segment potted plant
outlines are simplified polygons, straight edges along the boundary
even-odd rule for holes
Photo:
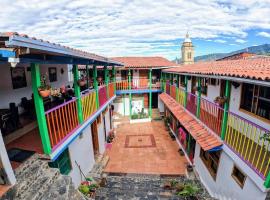
[[[49,97],[51,93],[51,92],[50,88],[51,89],[50,85],[47,84],[46,79],[46,75],[42,75],[41,78],[41,85],[38,89],[39,95],[44,98]]]
[[[186,166],[188,172],[192,172],[193,170],[193,166],[189,164]]]
[[[221,97],[219,96],[215,98],[214,101],[216,103],[220,105],[224,105],[227,101],[227,97]]]
[[[177,192],[177,195],[183,197],[185,197],[185,199],[193,200],[197,200],[198,198],[197,199],[196,195],[199,191],[199,189],[196,185],[190,184],[185,184],[182,191]]]
[[[178,151],[182,157],[183,155],[184,157],[184,152],[180,147]]]

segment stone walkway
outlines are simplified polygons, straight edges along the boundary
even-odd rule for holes
[[[156,121],[152,122],[135,124],[125,124],[121,125],[116,128],[116,136],[111,149],[106,152],[110,158],[109,162],[104,171],[110,173],[126,173],[149,174],[178,175],[184,175],[186,171],[187,160],[183,156],[179,156],[177,143],[171,139],[165,128],[163,121]]]

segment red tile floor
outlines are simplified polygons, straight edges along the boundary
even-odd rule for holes
[[[36,128],[21,137],[13,141],[6,145],[6,148],[7,150],[13,148],[18,148],[26,150],[34,151],[40,154],[43,154],[41,139],[40,137],[38,128]],[[21,163],[15,162],[12,161],[11,164],[13,168],[14,169],[18,167]]]
[[[165,175],[183,175],[185,172],[187,161],[184,156],[180,156],[178,152],[179,147],[176,142],[171,139],[168,133],[165,129],[164,123],[160,121],[136,124],[123,124],[116,129],[116,136],[111,149],[106,152],[110,158],[104,172],[119,173],[162,174]]]

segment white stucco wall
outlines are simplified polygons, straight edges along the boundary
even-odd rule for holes
[[[26,97],[30,99],[33,92],[32,93],[31,76],[31,72],[27,71],[26,67],[29,67],[29,65],[23,64],[16,65],[19,67],[20,66],[24,66],[25,68],[25,72],[27,84],[27,87],[17,89],[13,89],[12,86],[11,72],[8,64],[1,64],[0,67],[0,74],[2,75],[0,81],[0,108],[8,108],[10,102],[14,102],[18,105],[21,101],[21,97]],[[40,65],[40,70],[41,74],[43,74],[47,73],[48,75],[48,67],[56,67],[57,71],[57,81],[52,83],[49,82],[49,78],[47,76],[47,83],[51,85],[53,87],[58,88],[63,85],[67,85],[69,84],[72,88],[72,84],[73,83],[69,82],[68,75],[68,66],[66,65]],[[65,69],[63,74],[61,74],[61,68]]]
[[[91,171],[95,162],[93,148],[91,130],[91,126],[89,125],[83,132],[81,137],[79,137],[69,145],[69,153],[72,166],[72,169],[69,175],[70,176],[71,176],[73,181],[75,185],[75,187],[78,187],[80,183],[84,180],[81,174],[80,173],[79,169],[75,162],[76,161],[80,166],[83,173],[86,174]]]
[[[101,117],[101,122],[102,123],[98,124],[98,133],[99,149],[99,153],[102,154],[105,152],[105,134],[104,130],[103,117]]]
[[[105,114],[105,121],[106,129],[107,137],[110,130],[110,115],[109,108],[108,110]]]
[[[1,129],[0,132],[0,162],[1,162],[7,176],[7,177],[8,184],[13,185],[16,183],[16,179],[14,173],[9,159],[8,156],[5,146],[2,136]]]
[[[159,96],[158,97],[158,106],[159,112],[164,112],[164,104],[161,100]]]
[[[124,99],[124,95],[122,95],[122,101],[121,103],[113,102],[114,107],[114,111],[124,116],[124,115],[127,116],[129,115],[129,98],[128,93]],[[125,105],[125,109],[124,107]]]
[[[201,180],[211,195],[218,199],[231,200],[264,200],[266,196],[266,193],[260,190],[256,185],[253,180],[250,179],[248,176],[242,189],[232,177],[231,175],[234,165],[234,161],[228,154],[223,151],[221,154],[216,180],[213,179],[208,170],[202,161],[199,155],[200,153],[200,146],[197,142],[196,146],[194,164],[195,162],[195,168],[199,175]],[[239,163],[237,163],[238,168],[239,167]],[[243,170],[243,168],[240,169]]]

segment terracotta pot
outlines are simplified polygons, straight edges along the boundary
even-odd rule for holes
[[[81,86],[81,87],[86,85],[86,81],[84,80],[78,80],[78,85]]]
[[[39,92],[40,96],[44,98],[49,97],[51,93],[50,90],[39,90]]]

